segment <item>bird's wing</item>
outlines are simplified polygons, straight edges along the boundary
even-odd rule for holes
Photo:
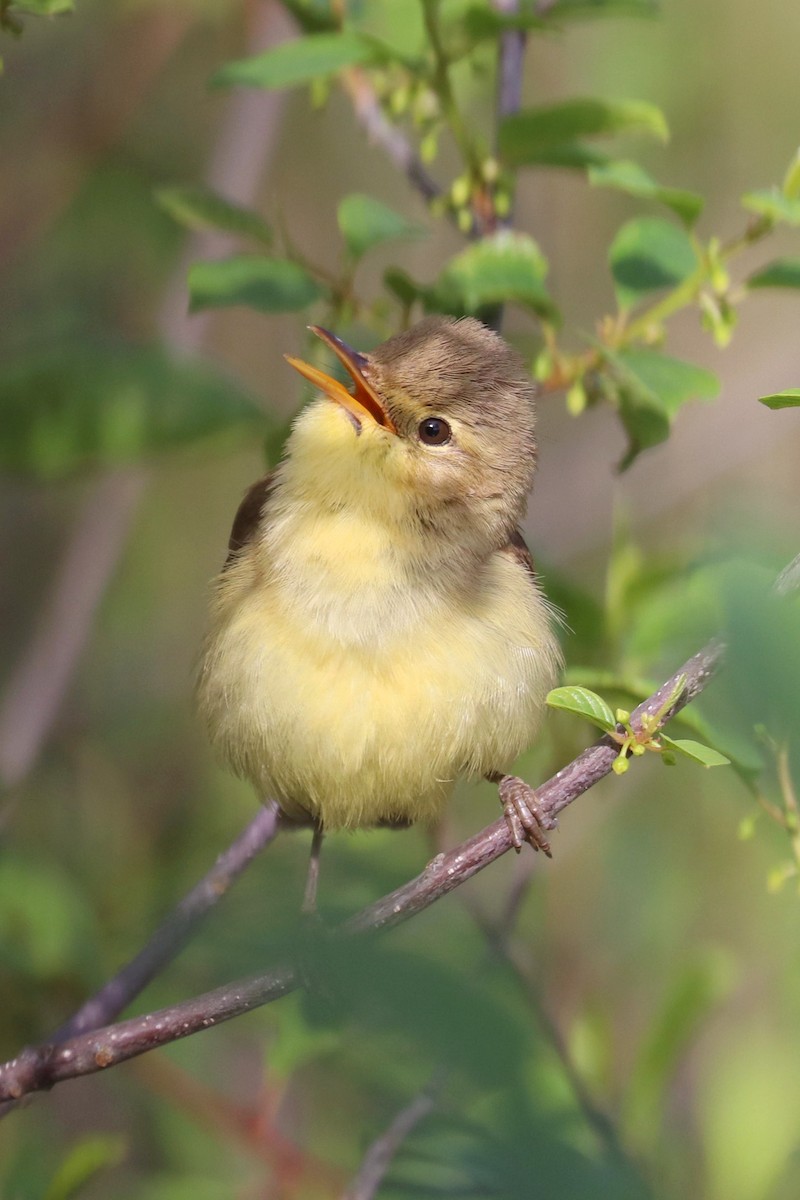
[[[275,483],[275,473],[271,472],[251,485],[247,490],[235,515],[228,545],[228,554],[223,569],[229,566],[232,560],[253,537],[258,526],[264,505],[274,489]]]
[[[520,530],[517,528],[511,533],[507,545],[503,548],[503,552],[509,555],[522,565],[530,574],[535,579],[536,573],[533,558]]]

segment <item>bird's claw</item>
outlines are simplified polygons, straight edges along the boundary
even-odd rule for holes
[[[503,776],[499,783],[499,796],[515,850],[518,854],[526,841],[537,851],[541,850],[548,858],[552,858],[551,847],[543,831],[557,827],[554,818],[546,818],[540,813],[535,790],[522,780],[513,776]]]

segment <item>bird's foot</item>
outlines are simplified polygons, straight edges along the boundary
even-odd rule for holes
[[[552,857],[551,848],[544,831],[556,828],[556,821],[551,817],[545,817],[540,811],[535,790],[520,778],[507,775],[496,777],[504,815],[509,829],[515,850],[518,854],[526,840],[536,851],[541,850],[548,858]]]

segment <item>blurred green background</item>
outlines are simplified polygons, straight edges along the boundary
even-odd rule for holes
[[[10,1200],[78,1194],[70,1180],[104,1163],[79,1194],[161,1200],[339,1195],[372,1137],[441,1069],[441,1100],[402,1150],[381,1196],[676,1196],[720,1200],[790,1200],[800,1194],[800,906],[795,879],[778,888],[787,839],[769,820],[740,833],[757,808],[734,770],[663,769],[648,756],[622,779],[610,777],[564,815],[552,862],[505,859],[384,942],[340,962],[313,1003],[293,997],[221,1029],[40,1097],[0,1125],[0,1194]],[[47,483],[7,469],[0,474],[0,769],[8,784],[0,800],[0,1058],[41,1039],[126,959],[254,814],[255,796],[216,766],[192,712],[192,679],[209,593],[241,492],[264,468],[264,430],[247,424],[236,438],[216,436],[112,472]],[[4,38],[0,104],[0,356],[8,367],[41,359],[41,346],[112,346],[155,340],[214,365],[279,428],[302,398],[282,355],[302,349],[302,319],[237,309],[187,316],[187,264],[222,252],[218,234],[186,235],[153,201],[154,188],[203,180],[284,223],[309,259],[335,267],[339,252],[335,205],[346,192],[367,191],[425,225],[425,207],[358,127],[347,98],[334,87],[326,108],[313,107],[307,93],[210,92],[206,81],[222,63],[294,35],[283,6],[263,0],[80,0],[72,17],[27,21],[21,41]],[[742,555],[773,571],[797,552],[800,428],[794,413],[769,413],[755,397],[800,383],[798,294],[763,291],[745,304],[732,345],[716,350],[691,313],[675,322],[668,349],[719,372],[721,398],[683,411],[671,439],[616,475],[625,439],[605,407],[571,418],[557,395],[540,404],[540,470],[526,530],[549,590],[567,612],[567,663],[660,681],[716,627],[705,564]],[[739,194],[779,178],[800,141],[797,83],[800,7],[777,0],[667,0],[659,20],[594,20],[529,44],[524,97],[531,104],[575,94],[646,98],[668,114],[671,143],[639,154],[656,176],[709,197],[701,227],[729,237],[742,226]],[[285,836],[255,863],[192,945],[136,1005],[141,1012],[272,964],[291,936],[302,891],[308,836]],[[550,286],[577,337],[614,303],[605,248],[636,202],[556,170],[521,175],[515,225],[535,236],[551,261]],[[431,849],[424,830],[333,837],[324,851],[321,904],[327,919],[352,911],[418,872]],[[361,278],[368,295],[389,262],[427,280],[463,242],[442,220],[428,239],[377,252]],[[491,953],[469,910],[500,911],[515,878],[534,867],[513,945],[520,976]],[[551,718],[549,736],[519,767],[531,782],[547,776],[592,736],[572,719]],[[498,815],[492,788],[465,788],[443,834],[451,844]],[[62,668],[69,681],[39,753],[35,731],[49,725],[50,683]],[[2,397],[25,380],[0,366],[0,446],[4,440]],[[717,681],[719,720],[735,683]],[[172,395],[155,367],[144,386]],[[66,667],[89,630],[73,674]],[[513,311],[506,332],[525,334]]]

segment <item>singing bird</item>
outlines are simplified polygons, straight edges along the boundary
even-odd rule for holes
[[[503,339],[476,320],[431,317],[362,355],[325,329],[311,327],[345,366],[352,387],[297,359],[287,359],[321,393],[296,419],[280,466],[248,490],[234,520],[227,561],[216,583],[198,687],[199,706],[215,746],[235,772],[251,781],[262,798],[275,798],[287,819],[326,830],[435,821],[459,777],[486,777],[497,783],[516,849],[526,840],[549,852],[537,815],[534,790],[505,770],[533,740],[561,662],[551,608],[541,590],[519,526],[535,472],[534,386],[519,357]]]

